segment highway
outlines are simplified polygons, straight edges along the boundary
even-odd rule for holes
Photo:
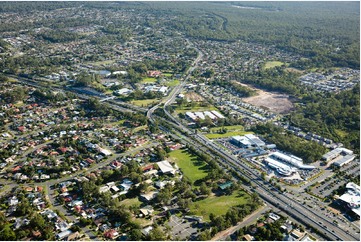
[[[283,194],[267,182],[263,181],[259,172],[247,166],[247,162],[230,154],[217,146],[201,134],[191,134],[191,130],[186,131],[184,126],[179,125],[177,129],[183,129],[185,134],[190,134],[188,137],[182,137],[191,145],[196,146],[197,149],[208,154],[212,154],[213,158],[220,157],[224,167],[228,166],[230,167],[239,174],[248,178],[255,184],[255,189],[249,187],[245,187],[247,190],[257,192],[262,199],[280,209],[290,216],[306,225],[310,225],[319,230],[324,237],[329,240],[359,241],[359,237],[353,234],[348,234],[336,225],[328,218],[320,214],[309,208],[309,207],[298,202],[287,194]],[[168,122],[169,125],[177,125],[172,122]]]
[[[230,167],[240,175],[248,178],[255,184],[255,188],[246,187],[247,190],[258,193],[260,197],[268,203],[277,207],[293,218],[307,226],[311,226],[319,231],[321,235],[328,240],[337,241],[335,240],[348,241],[359,241],[359,235],[349,234],[331,222],[330,219],[321,214],[298,202],[288,194],[283,194],[267,182],[263,181],[259,172],[247,166],[246,161],[236,157],[216,145],[206,137],[200,134],[195,134],[169,113],[166,107],[176,100],[174,99],[180,92],[189,78],[189,76],[203,56],[200,50],[197,49],[198,55],[197,59],[193,62],[193,66],[189,69],[185,78],[174,90],[164,103],[163,108],[165,113],[172,122],[166,122],[177,130],[181,130],[184,135],[182,138],[187,144],[194,146],[199,150],[215,157],[220,157],[224,167]],[[156,109],[160,107],[161,103],[149,109],[147,113],[147,116],[151,122],[154,122],[155,118],[153,114]],[[168,133],[170,132],[166,127],[161,128]]]
[[[169,121],[166,121],[168,125],[174,127],[175,130],[180,130],[182,133],[181,137],[183,142],[194,147],[199,150],[208,154],[215,158],[219,158],[221,167],[229,167],[240,175],[249,178],[255,186],[251,187],[244,187],[250,192],[256,192],[265,201],[271,205],[277,207],[293,218],[307,226],[311,226],[317,229],[326,240],[359,241],[359,234],[349,234],[344,230],[335,224],[328,218],[323,215],[318,213],[294,199],[290,194],[283,194],[267,182],[263,181],[259,172],[251,168],[247,165],[247,161],[241,159],[227,152],[223,149],[219,147],[203,135],[194,133],[168,112],[167,107],[174,102],[176,97],[185,85],[191,74],[203,57],[203,53],[199,49],[195,48],[198,52],[198,56],[194,61],[191,67],[187,70],[186,75],[179,85],[174,88],[170,94],[160,103],[147,111],[147,116],[150,121],[160,120],[165,123],[164,119],[153,114],[155,110],[163,105],[163,109]],[[136,111],[145,112],[146,109],[129,105],[115,100],[105,100],[110,103],[111,107],[120,111]],[[160,125],[161,129],[170,135],[179,139],[174,130],[170,130],[165,127]],[[84,94],[78,94],[82,98],[86,98]],[[36,86],[35,83],[30,85]],[[29,84],[27,81],[25,84]]]

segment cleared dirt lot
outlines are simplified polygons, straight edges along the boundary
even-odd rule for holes
[[[270,111],[275,113],[282,114],[289,113],[294,107],[293,103],[290,100],[289,95],[271,92],[264,91],[245,84],[240,84],[246,86],[248,86],[247,87],[257,91],[257,95],[250,97],[241,99],[245,102],[249,103],[258,107],[265,107],[269,109]]]
[[[190,93],[186,93],[185,96],[188,100],[190,100],[194,101],[199,102],[204,100],[204,98],[198,94],[194,92],[188,92]]]

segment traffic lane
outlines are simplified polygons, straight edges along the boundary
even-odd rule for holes
[[[264,191],[261,191],[264,193],[265,197],[266,197],[270,200],[272,200],[276,205],[278,201],[274,200],[274,195],[270,196]],[[322,230],[326,230],[325,229],[321,227],[315,222],[312,223],[322,231]],[[287,209],[288,206],[287,203],[281,200],[283,203],[283,209]],[[298,213],[298,217],[299,216],[303,217],[305,215],[302,213]],[[336,239],[337,239],[337,237],[333,235],[329,235],[331,238]],[[309,217],[312,214],[308,214]],[[311,221],[313,221],[308,219],[310,223]],[[247,169],[249,169],[248,166]],[[260,192],[259,190],[258,192]]]
[[[321,219],[323,219],[329,223],[329,227],[330,226],[339,233],[341,232],[342,234],[345,233],[345,232],[336,227],[331,223],[324,218],[321,217]],[[325,228],[320,227],[314,220],[313,224],[315,224],[321,231],[326,229],[328,232],[329,233],[333,233],[331,229],[331,232],[327,227]],[[316,216],[317,214],[312,213],[312,210],[311,212],[306,209],[307,213],[305,213],[309,216]],[[249,169],[246,165],[245,167],[242,163],[242,167],[246,169],[246,170],[250,170]],[[287,202],[284,206],[284,208],[287,209]],[[302,213],[298,213],[299,215],[303,217],[303,215]],[[302,210],[305,210],[305,208],[306,207],[302,206]],[[334,238],[338,238],[336,236],[332,235],[330,235],[334,237]],[[215,147],[213,147],[217,150],[219,148]],[[254,180],[257,177],[253,177]],[[224,153],[223,151],[220,153]],[[275,195],[275,193],[272,194]],[[343,234],[342,237],[344,237]],[[344,240],[346,239],[344,238],[343,238]],[[228,154],[227,156],[229,156]],[[320,218],[319,216],[318,218]]]
[[[326,228],[319,227],[319,225],[314,222],[315,226],[319,228],[321,230],[319,231],[324,231],[325,229]],[[337,237],[333,235],[329,235],[330,236],[334,239],[337,239]],[[303,218],[304,214],[300,214],[299,212],[298,216],[302,216]],[[284,208],[285,209],[287,209],[287,205],[285,203]],[[329,231],[325,231],[324,234],[325,232],[328,236],[329,233]],[[274,196],[271,196],[271,200],[273,197]],[[248,166],[246,170],[250,169],[248,168]],[[221,152],[219,153],[223,153],[225,152]],[[225,156],[229,156],[228,154]],[[203,143],[202,143],[203,145],[205,144]],[[270,198],[269,196],[268,198]]]

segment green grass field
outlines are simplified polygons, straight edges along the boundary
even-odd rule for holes
[[[194,182],[207,176],[207,164],[203,161],[201,160],[197,157],[190,154],[185,150],[181,149],[177,150],[175,150],[169,153],[170,155],[170,159],[175,161],[178,166],[182,171],[185,176],[189,178],[193,185],[195,183]]]
[[[151,219],[137,218],[133,218],[132,220],[136,223],[142,227],[148,226],[153,224],[152,220]]]
[[[158,80],[156,78],[148,77],[146,78],[145,78],[140,82],[143,83],[154,83]]]
[[[166,83],[164,84],[169,87],[173,87],[179,85],[180,81],[176,79],[171,81],[170,81]]]
[[[163,73],[163,76],[168,77],[170,77],[174,74],[170,73]]]
[[[23,101],[19,101],[13,105],[16,107],[19,108],[25,105]]]
[[[267,61],[265,64],[265,69],[274,68],[272,67],[281,66],[286,63],[278,61]]]
[[[119,202],[121,205],[125,205],[126,207],[135,206],[133,205],[139,206],[143,203],[140,201],[139,201],[138,197],[135,198],[129,199],[125,199]]]
[[[113,64],[118,60],[105,60],[103,61],[89,62],[89,64],[95,66],[100,67],[109,65]]]
[[[339,137],[344,138],[349,134],[345,131],[340,129],[335,129],[335,132]]]
[[[231,131],[233,132],[228,132],[223,134],[213,133],[205,134],[206,137],[210,139],[222,138],[234,136],[238,135],[242,135],[240,136],[247,134],[253,134],[253,132],[243,131]]]
[[[145,107],[150,105],[151,104],[160,101],[157,99],[146,99],[144,100],[133,100],[130,102],[134,105]]]
[[[146,125],[142,125],[144,126],[140,126],[133,129],[133,131],[134,133],[140,131],[140,130],[144,130],[147,129],[148,126]]]
[[[241,125],[234,125],[230,126],[224,126],[224,128],[225,128],[229,131],[244,131],[244,127]],[[223,127],[212,127],[214,128],[210,128],[211,133],[212,132],[216,132],[218,130],[222,128]]]
[[[203,200],[197,201],[193,203],[190,207],[191,213],[192,211],[195,215],[202,216],[204,220],[209,220],[209,216],[211,212],[212,213],[217,216],[226,214],[229,208],[233,207],[234,206],[247,203],[249,198],[249,195],[242,191],[235,191],[232,195],[216,196],[211,196]]]

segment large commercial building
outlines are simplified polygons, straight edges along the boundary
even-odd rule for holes
[[[275,160],[282,161],[280,162],[286,163],[292,166],[296,167],[300,169],[313,169],[316,167],[309,165],[304,165],[302,159],[293,155],[287,155],[280,152],[273,152],[269,157]]]
[[[273,159],[269,157],[268,156],[265,160],[265,161],[268,165],[270,167],[276,170],[280,175],[285,176],[289,176],[293,174],[293,173],[297,171],[297,169],[279,161]]]
[[[350,150],[345,148],[337,148],[327,153],[322,156],[322,160],[327,161],[327,162],[332,160],[342,155],[353,155],[353,151]]]
[[[252,134],[246,134],[248,135],[240,136],[233,136],[230,141],[233,144],[239,147],[245,148],[258,147],[264,147],[266,144],[256,136]]]
[[[287,155],[280,152],[272,152],[268,157],[264,159],[264,162],[270,167],[276,170],[280,175],[285,176],[289,176],[296,172],[297,172],[298,169],[313,169],[316,167],[309,165],[304,165],[302,159],[298,157],[291,155]]]
[[[353,155],[353,151],[350,150],[345,148],[337,148],[327,153],[322,156],[322,160],[326,161],[327,162],[332,162],[333,165],[340,167],[347,164],[355,159],[355,155]]]
[[[351,182],[346,185],[347,192],[340,197],[339,198],[339,199],[347,204],[348,208],[352,210],[359,218],[360,214],[360,186],[352,182]]]

